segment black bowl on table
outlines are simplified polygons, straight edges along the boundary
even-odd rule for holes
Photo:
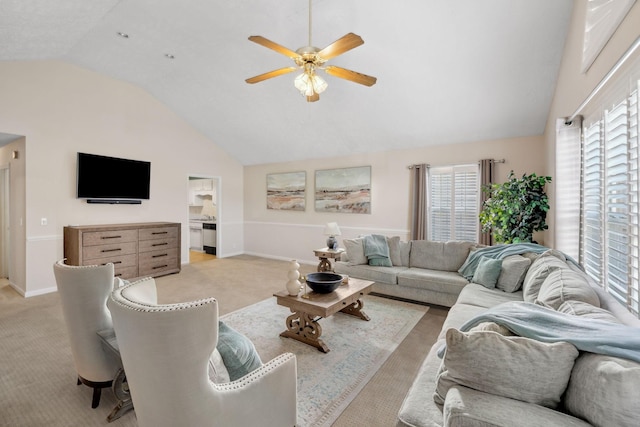
[[[313,291],[317,293],[329,293],[334,291],[340,284],[343,279],[341,275],[333,273],[327,272],[319,272],[317,273],[310,273],[306,275],[306,282]]]

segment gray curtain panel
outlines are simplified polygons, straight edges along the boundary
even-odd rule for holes
[[[411,240],[425,240],[427,236],[427,176],[428,164],[412,165],[411,171],[412,191],[412,199]]]
[[[480,198],[480,208],[482,209],[484,203],[490,196],[483,191],[482,192],[482,188],[493,183],[493,159],[481,159],[480,162],[480,183],[481,187]],[[491,231],[483,232],[480,224],[478,243],[486,245],[492,245],[493,239]]]

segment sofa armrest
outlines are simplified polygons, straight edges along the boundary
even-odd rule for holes
[[[448,391],[443,409],[444,427],[512,427],[516,419],[518,427],[560,426],[583,427],[591,426],[591,424],[572,416],[546,407],[478,391],[462,386],[455,386]]]

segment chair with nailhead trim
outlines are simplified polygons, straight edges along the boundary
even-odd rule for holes
[[[104,349],[96,332],[112,328],[112,319],[106,305],[107,300],[114,287],[114,265],[110,263],[105,265],[75,266],[65,264],[63,259],[54,264],[54,272],[71,348],[72,355],[77,373],[77,385],[84,384],[93,388],[92,408],[98,407],[100,400],[102,388],[111,387],[113,379],[120,367],[120,363],[118,359]]]
[[[211,381],[208,373],[210,357],[218,342],[218,306],[215,297],[190,302],[158,305],[154,278],[148,278],[114,290],[107,303],[113,318],[113,323],[138,423],[140,427],[184,426],[249,426],[274,427],[295,426],[297,416],[297,378],[296,357],[291,353],[282,354],[236,381],[218,384]]]

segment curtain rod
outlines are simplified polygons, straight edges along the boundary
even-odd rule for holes
[[[639,36],[630,47],[603,78],[587,97],[578,107],[574,113],[566,119],[565,124],[570,125],[574,118],[579,115],[588,104],[599,92],[613,76],[633,54],[636,49],[640,46],[640,38]]]
[[[491,159],[491,162],[494,163],[506,163],[506,161],[503,157],[503,159]],[[456,164],[453,164],[449,165],[439,165],[439,167],[456,166],[458,165]],[[418,166],[415,163],[414,165],[410,165],[406,168],[411,169],[412,169],[416,166]],[[427,168],[430,168],[431,166],[430,164],[426,164]]]

